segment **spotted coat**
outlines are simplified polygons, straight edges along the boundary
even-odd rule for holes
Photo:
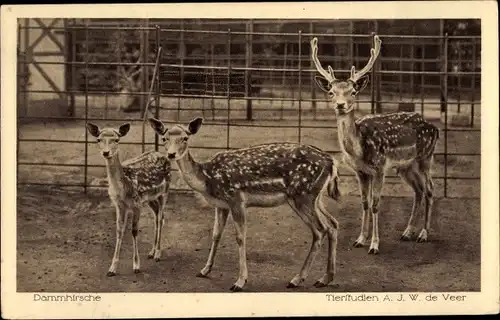
[[[135,158],[124,161],[122,168],[123,173],[122,178],[122,183],[126,198],[131,199],[137,203],[146,202],[161,192],[167,192],[171,179],[171,165],[166,156],[159,152],[149,151]],[[114,191],[111,190],[110,195]],[[113,188],[110,184],[111,189]]]
[[[205,176],[206,186],[206,192],[212,197],[224,200],[228,200],[238,192],[242,191],[251,194],[280,192],[292,197],[309,192],[318,193],[329,175],[332,176],[334,162],[331,156],[319,149],[312,146],[289,143],[270,143],[232,151],[222,152],[216,155],[209,161],[200,164],[201,174]],[[318,183],[320,179],[324,183]]]
[[[360,142],[361,159],[364,164],[371,169],[376,170],[389,164],[398,167],[410,163],[415,160],[424,159],[429,157],[433,154],[436,143],[439,137],[439,129],[434,125],[426,121],[420,114],[412,112],[396,112],[387,114],[375,115],[370,115],[360,118],[355,121],[355,128]],[[343,143],[347,153],[353,153],[353,148],[351,145],[354,140],[349,134],[345,134]]]

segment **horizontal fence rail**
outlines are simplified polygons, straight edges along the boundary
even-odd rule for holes
[[[129,141],[120,142],[128,157],[149,149],[159,149],[158,138],[150,131],[140,130],[146,110],[166,123],[184,123],[196,116],[204,116],[207,133],[191,149],[203,159],[217,152],[275,140],[282,140],[316,144],[332,155],[340,157],[334,113],[325,96],[315,85],[313,79],[318,74],[311,61],[309,40],[313,37],[319,37],[320,59],[324,66],[329,65],[341,76],[347,75],[353,63],[358,69],[367,62],[374,33],[330,33],[321,31],[321,22],[316,26],[312,21],[308,29],[295,32],[271,32],[257,31],[263,24],[256,21],[246,21],[234,31],[231,23],[226,30],[207,29],[195,30],[193,25],[180,21],[179,27],[167,28],[152,21],[141,21],[133,27],[94,24],[88,21],[68,23],[63,27],[50,29],[64,38],[67,46],[63,59],[48,59],[51,55],[35,51],[26,46],[18,48],[18,106],[20,127],[18,137],[18,184],[94,188],[102,188],[96,181],[105,177],[94,143],[83,127],[88,122],[114,124],[129,121],[137,132]],[[406,110],[419,112],[440,127],[441,137],[435,155],[436,179],[444,197],[468,197],[480,184],[480,143],[481,71],[480,67],[481,37],[441,34],[386,34],[378,32],[383,42],[381,54],[370,76],[370,84],[356,101],[356,114],[360,115]],[[66,84],[61,88],[30,85],[31,69],[61,68]],[[29,148],[44,148],[48,150],[38,159],[30,158]],[[26,35],[40,27],[25,24],[18,29]],[[53,126],[60,136],[37,129],[39,122],[46,128]],[[449,183],[467,185],[461,195],[453,190],[461,188]],[[134,84],[133,91],[126,84],[127,73],[133,75],[129,80]],[[43,177],[53,171],[55,178],[44,182]],[[67,156],[50,155],[72,148],[76,151],[65,151]],[[353,178],[353,174],[345,169],[340,176]],[[188,190],[180,184],[172,188],[183,192]],[[390,173],[387,178],[397,179],[397,174]],[[158,56],[158,73],[154,68]],[[53,102],[57,107],[46,107]],[[31,179],[40,176],[39,182]]]

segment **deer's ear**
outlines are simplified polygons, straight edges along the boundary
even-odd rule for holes
[[[321,76],[315,76],[314,79],[318,87],[323,91],[327,93],[328,92],[330,88],[330,84],[328,80],[325,78]]]
[[[124,123],[126,124],[122,124],[119,128],[119,132],[121,138],[122,137],[124,136],[129,132],[130,128],[130,123]]]
[[[196,134],[201,126],[203,122],[203,118],[199,117],[193,120],[188,124],[188,128],[189,134]]]
[[[100,134],[100,130],[98,126],[96,124],[89,122],[86,125],[86,127],[89,133],[93,136],[97,138]]]
[[[148,121],[153,130],[159,135],[162,136],[166,133],[167,130],[164,125],[160,120],[153,118],[148,118]]]
[[[364,90],[366,87],[369,81],[369,76],[362,76],[358,81],[354,83],[354,88],[356,92],[356,94]]]

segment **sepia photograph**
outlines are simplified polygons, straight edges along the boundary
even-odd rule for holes
[[[384,18],[352,15],[286,15],[276,11],[273,18],[255,14],[216,17],[200,14],[162,14],[150,7],[151,15],[123,13],[107,16],[111,9],[89,16],[68,8],[65,15],[44,14],[9,17],[11,29],[6,30],[3,21],[10,8],[2,11],[2,38],[9,32],[9,55],[2,42],[2,274],[5,280],[4,247],[8,222],[13,261],[9,266],[13,291],[37,307],[22,312],[22,317],[41,318],[35,311],[63,305],[101,309],[92,315],[103,318],[152,315],[145,313],[112,313],[111,299],[105,294],[118,293],[147,300],[143,293],[154,293],[155,301],[173,304],[173,294],[227,294],[199,296],[210,300],[211,313],[186,312],[183,316],[210,315],[296,315],[298,311],[276,310],[262,314],[248,305],[245,313],[214,309],[228,295],[243,304],[249,292],[262,302],[285,293],[299,302],[306,293],[334,316],[336,304],[360,310],[365,302],[379,306],[412,303],[415,310],[420,303],[445,303],[448,311],[471,304],[470,294],[485,293],[485,255],[496,260],[487,265],[498,269],[498,243],[486,252],[485,234],[498,241],[498,208],[489,208],[490,217],[484,215],[486,181],[498,176],[498,154],[484,154],[498,149],[497,137],[498,119],[498,96],[484,96],[492,84],[498,84],[496,30],[487,29],[481,12],[493,8],[488,5],[470,15]],[[485,82],[485,32],[493,32],[493,71],[494,79]],[[496,286],[486,312],[498,311],[498,272],[491,278]],[[171,317],[164,305],[153,316]],[[4,78],[5,64],[16,74]],[[485,172],[484,158],[496,172]],[[134,300],[121,300],[127,311]],[[496,11],[488,25],[498,25]],[[312,306],[303,315],[317,314]],[[13,129],[6,133],[7,116]],[[8,211],[6,188],[12,207]],[[497,191],[498,178],[490,191]],[[2,282],[2,301],[6,293]]]

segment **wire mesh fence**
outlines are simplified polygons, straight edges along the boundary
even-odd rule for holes
[[[150,109],[154,115],[167,122],[185,122],[196,116],[205,117],[204,132],[192,149],[199,159],[208,159],[214,152],[277,140],[311,143],[339,157],[334,114],[323,93],[316,88],[313,79],[316,73],[310,58],[310,40],[315,35],[319,40],[320,61],[332,66],[340,76],[347,74],[351,65],[362,66],[368,59],[374,29],[383,41],[381,55],[372,72],[370,84],[358,99],[355,110],[358,115],[405,110],[418,111],[443,130],[435,158],[434,177],[437,181],[438,196],[479,198],[480,152],[480,35],[459,36],[446,34],[441,20],[434,21],[438,34],[431,34],[426,27],[401,30],[402,34],[384,33],[384,21],[362,22],[368,26],[361,27],[352,21],[339,21],[336,26],[330,21],[266,21],[254,20],[234,21],[152,20],[102,21],[91,19],[82,21],[66,20],[64,27],[50,29],[63,35],[67,51],[62,61],[41,61],[30,47],[20,45],[18,59],[18,109],[24,108],[19,117],[18,152],[18,183],[81,188],[103,187],[100,182],[105,175],[104,166],[83,124],[89,121],[116,125],[124,121],[131,121],[133,133],[121,146],[123,159],[152,148],[158,149],[158,141],[153,132],[143,126],[143,113],[148,102],[149,89],[153,88],[155,102]],[[57,92],[64,98],[53,99],[54,90],[40,90],[29,85],[29,72],[35,64],[47,68],[64,65],[65,86]],[[387,177],[394,185],[387,193],[399,196],[396,174]],[[185,186],[177,176],[172,189],[185,190]],[[27,34],[37,27],[20,25],[19,33]],[[161,46],[158,74],[154,73],[155,62]],[[354,179],[351,172],[344,170],[340,173],[348,179]],[[54,106],[49,104],[57,104],[61,112],[54,114]]]

